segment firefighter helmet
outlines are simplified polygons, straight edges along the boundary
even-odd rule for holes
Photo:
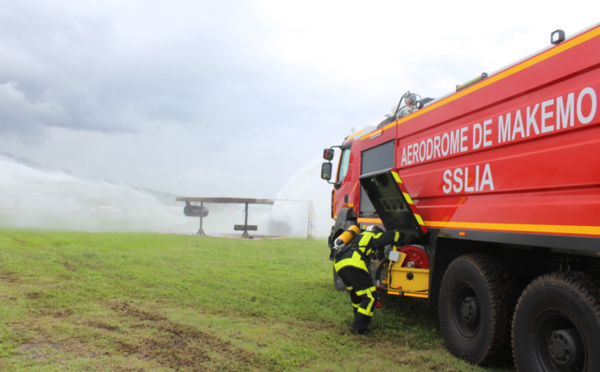
[[[366,228],[366,229],[367,232],[371,232],[376,234],[382,232],[383,232],[383,230],[380,226],[376,225],[371,225]]]

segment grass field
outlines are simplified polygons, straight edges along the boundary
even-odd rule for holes
[[[5,371],[365,371],[507,371],[511,368],[484,369],[462,362],[448,353],[438,332],[437,312],[421,300],[385,297],[383,309],[377,310],[372,325],[373,333],[366,337],[349,334],[352,315],[347,294],[333,289],[326,245],[324,240],[277,239],[251,240],[155,234],[62,232],[0,229],[0,370]]]

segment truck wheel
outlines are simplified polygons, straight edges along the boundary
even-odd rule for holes
[[[510,334],[512,314],[518,293],[516,280],[504,267],[501,262],[490,256],[475,254],[457,257],[449,266],[441,283],[439,299],[439,312],[441,332],[447,348],[455,355],[473,364],[485,365],[506,361],[510,356]]]
[[[597,349],[600,344],[600,299],[598,295],[599,288],[580,273],[554,273],[543,276],[533,281],[524,291],[516,308],[513,325],[513,351],[516,367],[521,371],[582,371],[600,371],[600,354]]]
[[[333,272],[333,279],[336,290],[340,291],[344,291],[346,290],[346,286],[338,275],[334,267]]]

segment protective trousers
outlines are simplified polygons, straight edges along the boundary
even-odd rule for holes
[[[354,308],[354,320],[352,330],[361,333],[365,332],[372,319],[375,300],[374,293],[376,289],[368,272],[351,266],[347,266],[342,268],[337,272],[349,291],[351,303]]]

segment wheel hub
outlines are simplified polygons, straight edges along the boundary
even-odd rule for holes
[[[461,316],[463,321],[468,325],[472,325],[477,322],[478,318],[478,306],[476,297],[465,297],[462,302],[460,312],[461,310]]]
[[[563,330],[556,330],[551,333],[548,342],[549,351],[553,361],[562,366],[567,367],[573,367],[579,364],[583,359],[583,347],[577,330],[573,329],[567,329]]]

